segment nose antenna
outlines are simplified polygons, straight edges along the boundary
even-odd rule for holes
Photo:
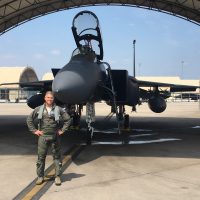
[[[74,18],[72,24],[72,30],[75,41],[78,48],[80,48],[83,46],[87,46],[92,49],[95,53],[98,60],[103,60],[103,49],[102,38],[100,28],[99,21],[97,17],[93,12],[89,11],[81,11],[83,12],[79,12]]]

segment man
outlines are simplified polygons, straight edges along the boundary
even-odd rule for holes
[[[54,95],[52,91],[47,91],[44,98],[45,101],[43,105],[35,108],[33,112],[28,116],[27,120],[27,124],[30,131],[34,134],[38,136],[38,153],[37,168],[37,172],[38,178],[36,182],[37,185],[42,184],[44,180],[45,161],[49,146],[50,148],[51,146],[54,161],[55,169],[55,185],[61,185],[61,179],[60,179],[62,163],[61,162],[61,150],[58,136],[63,134],[67,130],[69,126],[71,121],[69,116],[62,108],[55,105],[54,100]],[[61,125],[61,120],[62,122],[63,125]]]

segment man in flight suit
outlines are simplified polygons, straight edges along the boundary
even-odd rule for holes
[[[27,120],[27,124],[30,131],[34,134],[38,136],[38,149],[37,172],[38,178],[35,184],[42,184],[44,180],[45,161],[47,153],[49,147],[51,147],[54,161],[55,169],[55,185],[61,185],[61,179],[60,179],[62,163],[61,160],[61,149],[59,139],[59,135],[61,135],[67,130],[69,126],[71,121],[69,115],[59,106],[55,105],[54,100],[54,95],[52,91],[47,91],[44,98],[45,102],[42,106],[36,107],[32,113],[28,116]],[[60,124],[62,120],[62,125]],[[37,120],[37,124],[35,123]]]

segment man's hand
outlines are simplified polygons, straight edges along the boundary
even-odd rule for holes
[[[59,130],[57,131],[58,135],[62,135],[64,132],[61,130]]]
[[[33,133],[38,136],[43,135],[43,131],[38,130]]]

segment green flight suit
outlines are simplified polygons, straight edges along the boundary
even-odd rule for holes
[[[36,166],[37,166],[37,173],[38,177],[44,177],[45,161],[49,146],[50,147],[51,147],[55,168],[55,175],[60,177],[62,164],[61,159],[61,150],[59,137],[57,133],[58,129],[62,130],[64,133],[68,128],[69,126],[71,121],[70,116],[60,107],[58,107],[59,113],[59,124],[55,119],[55,114],[54,112],[56,105],[53,105],[52,109],[49,115],[45,106],[44,104],[44,109],[42,115],[42,119],[38,121],[38,116],[40,109],[40,107],[36,107],[33,111],[28,117],[27,120],[27,124],[30,131],[34,133],[35,131],[39,130],[43,131],[43,135],[39,136],[38,141],[38,158]]]

